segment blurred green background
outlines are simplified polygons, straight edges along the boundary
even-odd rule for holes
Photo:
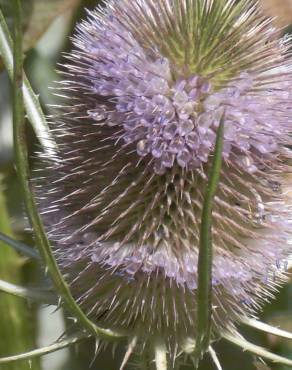
[[[49,105],[57,101],[49,87],[59,78],[56,72],[57,63],[62,62],[62,52],[70,50],[71,44],[69,36],[73,34],[76,23],[85,17],[85,8],[92,9],[97,5],[97,0],[24,0],[23,4],[24,14],[25,69],[36,93],[40,95],[40,100],[45,112],[50,115]],[[39,305],[0,292],[0,357],[26,351],[52,343],[65,332],[70,323],[65,321],[61,310],[55,311],[55,307]],[[12,125],[11,116],[11,87],[7,74],[4,69],[0,59],[0,230],[33,246],[33,240],[24,213],[20,190],[14,168],[13,159]],[[24,361],[14,364],[0,366],[0,370],[86,370],[90,368],[101,370],[118,370],[124,351],[123,345],[115,349],[114,355],[111,347],[105,348],[94,361],[94,343],[89,342],[54,353],[32,361]],[[42,269],[31,261],[19,256],[7,246],[0,242],[0,279],[24,285],[37,286],[44,279]],[[270,365],[268,367],[229,344],[222,341],[215,346],[225,370],[249,370],[253,369],[264,370],[271,369],[286,370],[286,367]],[[292,284],[281,290],[275,301],[267,306],[262,315],[263,320],[274,325],[279,325],[284,329],[292,331]],[[243,332],[249,340],[264,346],[277,353],[292,358],[292,343],[284,340],[242,328]],[[288,0],[263,0],[267,12],[274,15],[281,14],[278,22],[282,25],[292,20],[292,2]],[[34,154],[39,145],[32,129],[28,125],[27,133],[32,169],[34,165]],[[8,24],[12,26],[11,0],[0,0],[0,6],[7,18]],[[214,366],[207,357],[199,369],[203,370],[214,369]],[[192,369],[190,364],[184,369]]]

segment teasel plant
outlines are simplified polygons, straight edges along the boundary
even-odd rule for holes
[[[289,175],[291,171],[292,69],[289,37],[279,38],[279,32],[253,1],[213,0],[112,0],[88,13],[87,19],[77,25],[73,41],[73,50],[65,55],[60,70],[63,79],[54,89],[61,103],[54,107],[54,114],[46,119],[23,71],[21,1],[14,0],[14,36],[10,36],[4,17],[0,12],[0,50],[13,85],[13,112],[16,167],[37,249],[29,247],[1,234],[0,239],[23,254],[41,261],[54,289],[31,289],[0,281],[0,290],[64,308],[75,324],[58,342],[46,347],[0,359],[0,365],[40,356],[92,337],[96,342],[96,353],[102,343],[125,343],[127,350],[119,369],[124,369],[135,353],[134,369],[179,369],[189,358],[196,370],[205,354],[210,355],[216,369],[223,369],[213,344],[222,338],[264,360],[292,366],[292,360],[282,357],[246,340],[237,328],[242,324],[258,330],[291,340],[292,334],[260,321],[258,316],[264,304],[272,299],[279,288],[288,281],[291,264],[291,200],[289,196]],[[38,155],[39,169],[33,177],[29,168],[25,132],[24,113],[36,129],[43,148]]]

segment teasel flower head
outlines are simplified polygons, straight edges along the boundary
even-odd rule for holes
[[[74,47],[62,69],[65,77],[61,85],[62,94],[66,99],[51,127],[59,147],[57,158],[48,160],[46,182],[42,184],[39,201],[45,223],[59,264],[69,284],[73,295],[89,318],[103,327],[127,332],[144,343],[161,337],[174,355],[184,349],[196,337],[196,302],[199,235],[203,200],[220,120],[224,117],[223,167],[214,206],[212,231],[214,254],[212,273],[213,298],[212,338],[217,339],[223,332],[236,333],[235,324],[256,314],[265,301],[269,300],[286,278],[287,259],[291,251],[291,209],[286,192],[287,181],[284,176],[291,171],[290,135],[292,119],[291,65],[288,39],[278,39],[278,32],[251,1],[191,0],[121,0],[108,2],[107,6],[88,13],[88,19],[80,24],[73,39]]]

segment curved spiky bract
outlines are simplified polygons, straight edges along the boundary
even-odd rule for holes
[[[196,300],[198,249],[203,199],[220,119],[224,111],[224,137],[223,160],[220,181],[214,203],[212,236],[214,245],[213,276],[213,338],[223,329],[234,330],[233,323],[243,315],[253,315],[285,279],[286,258],[291,252],[290,206],[284,190],[285,184],[283,172],[291,172],[289,144],[292,119],[290,86],[292,77],[287,40],[279,40],[275,29],[249,1],[173,0],[121,0],[110,2],[106,9],[89,13],[88,20],[79,25],[74,40],[75,49],[68,55],[61,90],[68,98],[68,103],[60,108],[52,129],[59,148],[58,158],[48,162],[46,182],[41,182],[39,193],[41,210],[58,260],[71,287],[72,293],[88,316],[106,328],[125,330],[145,342],[161,336],[175,354],[196,336]]]

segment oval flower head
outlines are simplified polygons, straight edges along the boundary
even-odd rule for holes
[[[212,270],[212,339],[236,332],[234,324],[253,316],[263,303],[271,298],[279,285],[284,282],[291,246],[291,207],[287,199],[284,174],[290,172],[292,107],[291,81],[292,77],[288,40],[280,39],[270,20],[263,17],[251,1],[199,0],[112,0],[104,7],[88,13],[88,19],[80,24],[73,39],[74,49],[68,56],[61,89],[67,99],[52,126],[59,149],[56,159],[48,161],[48,176],[42,189],[40,204],[57,260],[78,303],[91,320],[103,327],[123,331],[147,345],[157,338],[164,342],[173,356],[183,350],[196,338],[196,312],[197,270],[202,206],[213,156],[219,122],[224,117],[223,167],[214,205],[212,234],[214,254]]]

